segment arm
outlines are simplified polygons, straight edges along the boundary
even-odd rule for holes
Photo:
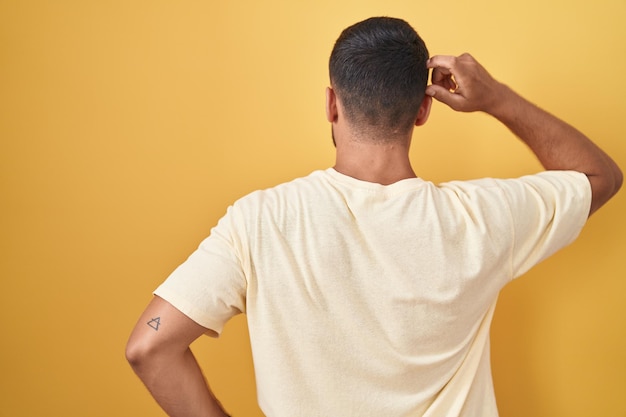
[[[458,57],[448,56],[433,56],[428,63],[428,67],[433,69],[432,84],[427,87],[426,93],[456,110],[466,112],[483,111],[493,116],[501,122],[530,147],[546,170],[573,170],[587,174],[592,190],[592,201],[589,216],[608,201],[620,189],[623,179],[622,172],[612,159],[583,134],[571,126],[529,102],[505,85],[493,79],[483,67],[469,54],[464,54]]]
[[[126,348],[126,356],[133,369],[165,412],[172,417],[222,417],[227,416],[210,390],[189,347],[192,342],[208,330],[199,325],[161,298],[155,296],[140,318],[131,335]]]

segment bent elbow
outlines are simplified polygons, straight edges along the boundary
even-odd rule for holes
[[[620,168],[616,165],[615,164],[614,184],[614,188],[613,195],[614,195],[619,191],[623,184],[623,173]]]
[[[153,343],[149,340],[139,337],[134,337],[132,335],[127,344],[125,350],[125,355],[126,359],[135,372],[137,373],[142,369],[159,360],[159,357],[165,353],[162,347]]]
[[[594,213],[611,199],[620,189],[623,183],[623,174],[619,167],[612,161],[610,170],[607,170],[603,176],[588,176],[592,187],[592,202],[589,216]]]
[[[139,368],[141,364],[144,363],[149,356],[148,351],[143,345],[136,340],[131,338],[126,345],[125,352],[125,356],[127,361],[133,369]]]
[[[609,183],[606,188],[606,196],[603,204],[607,202],[614,196],[615,196],[622,186],[623,182],[623,174],[621,170],[614,161],[611,165],[611,172],[610,179]]]

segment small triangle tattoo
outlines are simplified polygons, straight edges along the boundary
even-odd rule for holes
[[[152,318],[147,324],[151,327],[156,331],[160,330],[159,329],[160,323],[160,317],[156,317],[158,318]]]

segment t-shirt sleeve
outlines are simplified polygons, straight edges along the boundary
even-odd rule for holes
[[[153,292],[196,322],[212,331],[209,335],[220,334],[226,322],[235,315],[245,312],[246,294],[247,284],[243,266],[243,251],[234,208],[230,206],[226,214],[211,231],[209,235],[189,257],[186,261],[173,271],[169,277]]]
[[[505,180],[500,184],[510,209],[513,234],[513,245],[511,255],[512,278],[518,277],[540,262],[574,241],[581,231],[588,217],[591,201],[591,186],[585,174],[572,171],[547,171],[538,174],[522,177],[516,180]]]

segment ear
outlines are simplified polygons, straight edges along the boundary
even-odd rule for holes
[[[336,121],[338,117],[337,102],[337,98],[334,91],[331,87],[326,87],[326,116],[328,121],[332,123]]]
[[[426,94],[419,108],[417,117],[415,122],[415,126],[420,126],[426,123],[429,116],[432,103],[432,97],[427,95]]]

